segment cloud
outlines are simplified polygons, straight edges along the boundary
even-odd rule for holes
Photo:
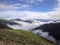
[[[43,0],[26,0],[26,2],[32,4],[40,2],[43,2]]]
[[[49,19],[60,19],[60,0],[58,0],[58,6],[53,9],[55,10],[48,12],[43,12],[45,13],[41,12],[37,12],[27,11],[24,10],[27,10],[32,6],[30,4],[33,4],[35,4],[39,2],[43,2],[45,0],[25,0],[26,1],[24,2],[31,3],[29,4],[24,3],[26,4],[17,3],[11,4],[7,4],[7,2],[3,3],[5,2],[1,3],[0,4],[0,10],[6,10],[4,11],[0,11],[0,17],[5,17],[9,18],[10,16],[10,18],[17,17],[29,19],[38,18],[42,19],[40,18],[44,19],[42,18]],[[19,9],[22,10],[24,11],[19,11],[18,11]],[[23,2],[24,0],[19,0]],[[12,1],[11,3],[13,3]]]
[[[43,2],[43,0],[36,0],[39,2]]]
[[[6,4],[0,3],[0,10],[14,10],[21,9],[25,9],[29,8],[29,5],[28,4],[24,4],[24,5],[16,3],[17,4]]]
[[[56,8],[55,7],[53,11],[47,13],[52,16],[50,17],[53,19],[59,19],[60,21],[60,0],[58,0],[58,6]]]
[[[22,3],[18,3],[16,2],[15,4],[14,1],[11,1],[7,0],[9,1],[4,1],[0,2],[0,10],[18,10],[16,9],[24,10],[28,10],[30,6],[31,7],[33,6],[29,5],[31,4],[35,4],[39,2],[43,2],[43,0],[20,0],[19,2],[22,1]],[[27,3],[31,3],[29,4],[25,4]],[[24,2],[25,2],[25,3],[24,4]]]
[[[7,0],[6,2],[0,3],[0,10],[4,10],[2,11],[0,11],[0,17],[7,18],[18,18],[16,17],[29,19],[38,18],[42,18],[40,17],[45,18],[46,17],[44,16],[49,17],[44,14],[36,12],[26,11],[17,11],[20,10],[25,10],[30,9],[28,8],[32,6],[29,4],[25,4],[17,3],[11,4],[7,4]],[[29,3],[35,3],[38,1],[43,1],[41,0],[26,0],[26,2],[29,1]],[[19,1],[23,1],[25,0],[21,0]],[[35,1],[36,2],[34,2],[34,1]],[[13,2],[12,1],[12,3],[13,3]],[[42,16],[40,16],[40,15],[41,15]]]
[[[50,16],[44,13],[37,12],[25,11],[1,11],[0,13],[0,17],[9,18],[18,18],[31,19],[37,19],[35,18],[40,19],[49,19],[50,17]]]

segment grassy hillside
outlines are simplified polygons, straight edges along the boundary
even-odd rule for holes
[[[31,32],[26,31],[22,30],[12,30],[6,29],[4,30],[0,30],[0,45],[56,45],[54,43],[50,42],[43,38]]]

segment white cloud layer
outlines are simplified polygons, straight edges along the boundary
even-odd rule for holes
[[[32,4],[40,2],[43,2],[43,0],[26,0],[26,2]]]
[[[44,13],[36,12],[24,11],[3,11],[5,12],[0,12],[0,17],[9,18],[19,18],[32,19],[49,19],[50,17],[50,16]]]
[[[31,4],[36,4],[36,3],[41,2],[43,2],[43,0],[21,0],[19,1],[25,2],[23,5],[22,3],[18,3],[10,2],[10,4],[6,3],[10,1],[6,1],[0,2],[0,10],[10,10],[23,9],[28,9],[28,8],[32,6],[30,5]],[[29,3],[31,3],[29,4],[26,4],[25,3]],[[14,3],[14,4],[13,5],[13,3]]]
[[[15,4],[6,4],[0,3],[0,10],[11,10],[22,9],[26,9],[30,6],[27,4],[22,5],[17,3]]]
[[[54,10],[49,12],[41,13],[43,12],[37,12],[25,11],[18,11],[15,9],[27,9],[32,6],[28,4],[17,4],[19,3],[13,4],[5,4],[7,3],[3,4],[5,3],[0,3],[0,10],[6,10],[4,11],[0,11],[0,17],[5,17],[10,18],[8,17],[12,18],[17,17],[29,19],[39,18],[42,19],[40,18],[49,19],[60,19],[60,0],[58,0],[58,4],[59,2],[58,7],[54,8]],[[34,4],[32,3],[43,2],[43,0],[42,0],[26,0],[28,2]],[[24,1],[24,0],[20,0],[23,1]]]
[[[60,19],[60,0],[58,0],[58,7],[56,7],[54,11],[48,12],[49,15],[51,15],[51,18],[56,19]]]

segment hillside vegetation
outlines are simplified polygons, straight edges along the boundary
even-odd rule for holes
[[[50,42],[47,40],[31,32],[26,31],[22,30],[17,30],[5,29],[0,29],[0,45],[56,45],[54,43]]]

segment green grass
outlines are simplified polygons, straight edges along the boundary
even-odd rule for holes
[[[38,36],[38,35],[31,32],[30,32],[23,30],[18,30],[6,29],[0,29],[0,45],[51,45],[55,45],[55,44],[45,39],[40,36]],[[2,44],[1,43],[2,41]]]
[[[53,44],[52,42],[47,42],[49,41],[45,39],[31,32],[30,32],[23,30],[7,30],[13,32],[14,32],[21,35],[27,36],[33,40],[40,41],[38,42],[46,43],[50,45],[54,45]]]

